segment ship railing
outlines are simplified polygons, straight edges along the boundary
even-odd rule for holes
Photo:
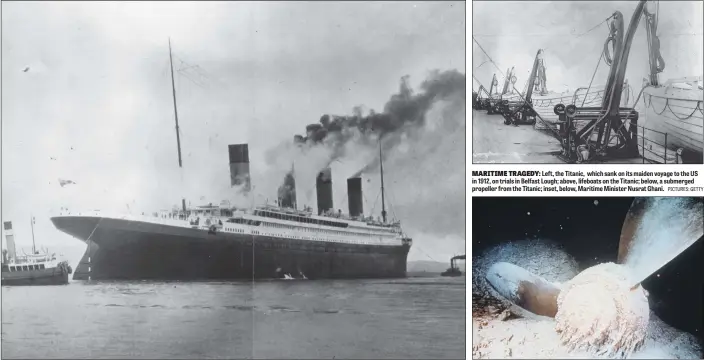
[[[253,209],[247,209],[243,211],[246,213],[251,213],[251,210],[266,210],[271,211],[277,213],[289,215],[296,215],[305,217],[309,217],[312,215],[312,211],[301,210],[290,208],[284,208],[272,205],[266,205],[264,206],[260,206]]]
[[[185,226],[189,225],[188,219],[168,218],[164,218],[160,216],[131,214],[123,214],[100,211],[81,211],[77,212],[64,210],[59,213],[60,216],[82,216],[105,217],[127,220],[140,221],[170,225]]]
[[[665,164],[682,163],[682,156],[683,150],[675,148],[674,143],[681,142],[685,140],[675,135],[649,128],[642,125],[635,124],[636,128],[635,140],[638,148],[639,154],[643,163],[660,163]],[[588,125],[591,119],[585,116],[580,119],[580,115],[576,115],[573,122],[576,129],[581,129]],[[615,146],[618,141],[618,133],[614,132],[607,143]],[[621,126],[631,129],[634,124],[628,119],[629,115],[622,115],[626,119]]]
[[[664,164],[675,163],[682,163],[682,149],[673,150],[672,142],[677,140],[683,140],[672,134],[648,128],[644,126],[638,125],[638,147],[642,159],[642,163],[660,163]]]
[[[643,100],[642,104],[646,117],[651,115],[649,109],[657,116],[661,117],[661,121],[669,122],[670,126],[674,127],[673,132],[669,134],[667,139],[662,139],[664,133],[659,132],[660,143],[665,142],[665,148],[677,152],[679,156],[685,149],[674,149],[666,140],[677,143],[681,146],[688,148],[687,152],[693,152],[693,159],[697,157],[701,158],[703,150],[701,134],[704,127],[702,124],[702,114],[704,114],[704,102],[699,98],[679,98],[664,96],[643,92]],[[654,105],[653,98],[658,99],[659,105]],[[699,96],[702,94],[695,91]]]
[[[639,152],[643,163],[661,163],[665,164],[678,163],[683,163],[682,157],[683,149],[675,147],[675,143],[680,143],[689,144],[696,148],[694,141],[674,134],[660,131],[646,127],[642,125],[637,125],[637,140]],[[558,122],[557,115],[552,114],[552,109],[547,108],[562,101],[567,101],[569,97],[559,97],[561,98],[539,99],[534,99],[533,106],[539,115],[541,121],[537,121],[534,125],[535,129],[541,131],[549,130],[556,131]],[[569,100],[573,104],[582,104],[594,107],[599,107],[602,103],[600,97],[603,90],[587,94],[577,94],[579,88]],[[575,123],[585,122],[577,119]],[[628,119],[625,124],[632,124]],[[563,102],[563,104],[568,104],[568,102]]]
[[[93,216],[98,217],[108,217],[118,219],[137,221],[141,221],[166,225],[203,229],[208,230],[212,225],[216,225],[219,230],[226,226],[241,229],[251,234],[254,231],[262,232],[261,227],[254,227],[238,224],[226,224],[225,220],[222,227],[215,220],[215,224],[206,225],[204,219],[197,225],[193,225],[189,222],[190,218],[185,220],[169,218],[164,218],[157,216],[149,215],[127,214],[112,214],[108,212],[99,211],[77,212],[79,213],[65,211],[61,215]],[[371,232],[364,237],[367,237],[379,239],[379,244],[386,245],[397,245],[400,240],[383,239],[379,237],[388,237],[389,234],[379,234]],[[321,226],[317,226],[312,224],[308,224],[308,228],[314,228],[322,232],[328,229]],[[306,232],[300,232],[300,237],[309,240],[315,240]]]
[[[387,227],[400,227],[401,223],[400,221],[397,221],[385,223],[381,221],[370,220],[366,220],[366,224],[372,226]]]
[[[360,229],[359,233],[351,231],[345,235],[326,233],[330,229],[311,224],[304,227],[283,230],[279,228],[266,226],[254,228],[243,224],[224,223],[224,232],[231,232],[232,229],[241,229],[246,234],[280,237],[291,237],[302,240],[319,241],[343,243],[364,243],[372,245],[387,245],[389,246],[402,245],[403,241],[400,237],[394,236],[399,234],[381,233]],[[319,234],[311,233],[307,231],[303,231],[304,228],[319,231]],[[359,239],[358,241],[347,237],[350,235]],[[340,229],[331,229],[337,231],[345,231]],[[209,229],[207,226],[202,229]]]

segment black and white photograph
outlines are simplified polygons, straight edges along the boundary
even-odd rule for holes
[[[521,359],[563,359],[568,358],[701,359],[704,342],[703,312],[704,266],[702,259],[704,248],[704,198],[698,197],[472,197],[472,359],[516,358]]]
[[[700,1],[472,1],[472,163],[477,164],[502,163],[558,164],[562,163],[617,164],[702,164],[704,143],[704,91],[702,79],[704,65],[704,4]]]
[[[466,3],[453,1],[411,2],[108,2],[12,2],[2,2],[2,351],[1,358],[126,358],[161,359],[244,358],[309,359],[376,358],[459,359],[467,357],[466,214]]]

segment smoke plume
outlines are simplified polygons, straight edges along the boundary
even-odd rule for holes
[[[279,205],[283,207],[294,208],[296,207],[296,197],[295,186],[296,188],[294,173],[293,175],[293,168],[292,171],[286,174],[284,178],[283,184],[279,187],[278,192],[278,199]]]
[[[307,153],[313,148],[322,148],[326,150],[327,157],[314,172],[327,167],[334,161],[345,158],[353,152],[352,157],[364,156],[366,159],[360,169],[350,177],[356,177],[378,166],[378,143],[380,138],[384,157],[387,151],[399,145],[403,139],[419,128],[426,124],[426,116],[433,105],[439,101],[464,102],[466,98],[465,75],[455,70],[442,71],[436,70],[431,72],[426,80],[421,83],[419,93],[415,92],[410,85],[408,76],[401,77],[399,91],[391,96],[380,113],[370,109],[367,115],[363,115],[363,106],[354,107],[351,115],[323,115],[318,122],[306,126],[305,133],[294,136],[294,143],[300,153]],[[279,157],[281,149],[291,150],[287,145],[270,151],[270,159]]]
[[[432,243],[434,253],[445,254],[446,258],[436,259],[445,262],[451,257],[463,253],[465,234],[465,200],[463,195],[465,190],[465,153],[466,115],[465,76],[457,71],[432,72],[415,92],[410,86],[408,78],[403,78],[398,91],[390,97],[382,112],[363,111],[363,106],[355,107],[349,116],[324,116],[320,122],[308,127],[308,132],[297,135],[294,141],[285,141],[267,151],[264,160],[268,169],[266,174],[253,174],[253,183],[258,191],[274,195],[293,164],[295,168],[296,198],[299,210],[306,206],[314,208],[317,202],[315,189],[316,177],[322,169],[331,168],[333,176],[333,195],[336,212],[348,208],[346,181],[341,180],[362,174],[364,216],[378,216],[381,210],[379,164],[379,143],[382,147],[387,214],[390,220],[402,220],[405,230],[414,237],[414,245],[409,256],[426,259],[428,250],[418,248],[424,243]]]

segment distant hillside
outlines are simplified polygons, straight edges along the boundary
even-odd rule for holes
[[[409,261],[407,264],[407,272],[419,272],[440,273],[446,270],[450,266],[449,262],[441,262],[421,260],[419,261]],[[465,272],[465,265],[463,261],[459,261],[455,264],[460,268],[461,271]]]

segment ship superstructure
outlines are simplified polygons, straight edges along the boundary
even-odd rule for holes
[[[231,207],[226,204],[200,206],[183,211],[179,209],[149,215],[111,215],[97,212],[81,213],[65,213],[51,219],[58,229],[86,242],[88,248],[76,271],[73,279],[234,279],[295,277],[300,278],[364,278],[403,277],[406,273],[406,257],[413,241],[403,233],[399,222],[385,222],[361,215],[361,182],[353,178],[348,181],[348,194],[351,214],[332,213],[331,187],[319,182],[316,187],[319,203],[320,216],[311,211],[275,206],[263,206],[246,209]]]

